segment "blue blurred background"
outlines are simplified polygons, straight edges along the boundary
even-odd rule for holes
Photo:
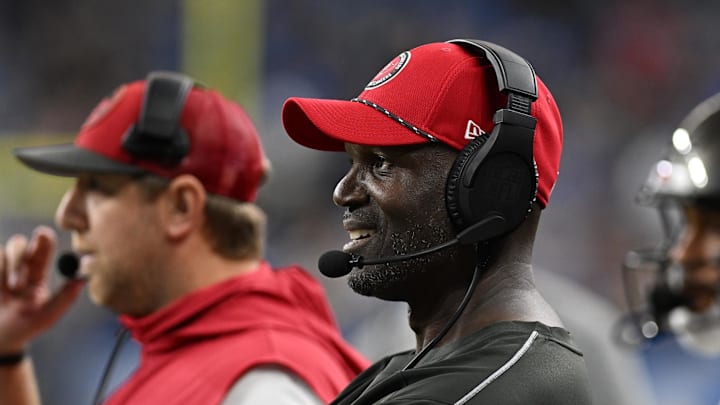
[[[170,69],[186,72],[243,104],[256,122],[275,173],[261,193],[259,203],[269,214],[268,259],[276,266],[299,262],[317,276],[316,259],[322,252],[340,247],[347,237],[340,227],[341,210],[332,205],[331,191],[349,164],[343,154],[326,154],[299,147],[286,138],[280,122],[281,103],[290,96],[348,99],[358,94],[370,78],[398,53],[423,43],[468,36],[502,44],[527,58],[554,94],[564,118],[565,141],[559,181],[543,218],[535,253],[536,268],[568,283],[566,287],[546,290],[546,296],[577,308],[591,335],[612,345],[612,318],[624,307],[619,265],[628,249],[658,242],[660,229],[653,210],[633,205],[634,194],[678,123],[692,106],[720,89],[720,37],[717,25],[720,3],[659,0],[556,1],[412,0],[346,2],[313,0],[184,0],[131,0],[112,2],[85,0],[1,0],[0,11],[0,240],[16,232],[30,232],[34,226],[51,222],[55,206],[69,181],[32,173],[14,161],[9,151],[16,146],[68,141],[94,105],[120,83],[143,78],[149,70]],[[54,330],[42,336],[32,347],[45,404],[88,404],[111,349],[117,325],[111,312],[93,307],[84,296]],[[670,338],[644,347],[619,353],[619,357],[637,357],[640,368],[632,371],[628,386],[649,383],[648,403],[683,405],[717,404],[720,397],[720,363],[681,352]],[[344,334],[371,358],[414,344],[404,320],[404,306],[356,296],[339,280],[323,280]],[[138,349],[128,344],[113,378],[115,384],[133,368]],[[595,317],[590,301],[603,305],[604,320]],[[619,389],[610,382],[594,387],[598,391]],[[625,364],[608,362],[621,375]],[[67,248],[70,242],[65,234],[60,242]],[[585,300],[579,290],[594,297]]]

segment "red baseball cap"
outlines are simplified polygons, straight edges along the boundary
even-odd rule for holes
[[[393,59],[366,85],[363,92],[351,101],[290,97],[283,105],[282,120],[286,133],[299,144],[318,150],[343,151],[345,142],[373,146],[388,146],[426,143],[434,138],[456,149],[461,149],[477,135],[492,132],[494,112],[507,104],[507,96],[499,92],[497,80],[491,64],[481,56],[453,43],[440,42],[426,44],[404,52]],[[532,114],[537,120],[534,136],[533,152],[538,171],[538,201],[544,208],[547,204],[558,174],[562,145],[562,123],[558,108],[552,95],[540,79],[536,77],[538,98],[532,105]]]
[[[147,82],[143,80],[122,85],[95,107],[82,126],[74,143],[14,149],[14,153],[24,164],[38,171],[54,175],[74,177],[82,173],[123,174],[133,174],[150,173],[168,178],[184,174],[194,175],[201,181],[208,192],[247,202],[253,201],[269,167],[256,129],[246,112],[238,105],[222,96],[219,92],[196,85],[190,89],[180,115],[179,124],[188,136],[189,150],[179,163],[169,164],[131,155],[123,146],[123,137],[139,120]]]

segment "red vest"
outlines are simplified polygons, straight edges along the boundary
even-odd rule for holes
[[[107,401],[107,405],[127,405],[220,404],[233,384],[250,368],[260,365],[278,365],[296,374],[325,402],[330,402],[357,374],[368,366],[368,362],[342,339],[320,284],[300,268],[273,270],[264,262],[258,270],[190,294],[148,316],[138,319],[123,316],[121,320],[142,347],[139,368]]]

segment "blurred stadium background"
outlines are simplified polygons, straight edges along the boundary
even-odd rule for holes
[[[633,197],[652,163],[660,154],[675,126],[691,106],[720,89],[720,37],[717,26],[720,3],[655,0],[560,1],[412,0],[346,2],[313,0],[132,0],[109,2],[86,0],[0,0],[0,236],[3,241],[14,232],[30,232],[35,225],[51,222],[55,207],[69,181],[35,174],[13,160],[10,150],[18,146],[70,140],[92,107],[119,83],[142,78],[149,70],[166,69],[183,71],[239,101],[255,119],[275,171],[258,202],[269,214],[269,260],[276,266],[298,262],[317,274],[315,261],[322,252],[339,247],[347,237],[340,227],[341,210],[332,205],[331,191],[348,166],[343,154],[324,154],[299,147],[286,138],[280,122],[280,105],[289,96],[352,98],[379,69],[401,51],[423,43],[461,37],[479,38],[499,43],[526,57],[556,96],[565,124],[565,145],[559,181],[543,218],[535,252],[535,265],[601,297],[613,311],[623,307],[620,265],[627,249],[655,243],[660,229],[653,211],[633,205]],[[108,355],[117,325],[111,313],[91,306],[84,297],[55,329],[38,340],[33,349],[45,404],[88,404]],[[638,351],[658,404],[715,405],[720,395],[718,363],[681,353],[669,339]],[[344,334],[372,358],[410,343],[401,305],[356,296],[339,280],[324,280]],[[138,353],[130,345],[112,381],[118,382],[131,369]],[[612,334],[608,325],[598,325],[594,333],[610,342]],[[70,244],[66,236],[60,241],[66,249]]]

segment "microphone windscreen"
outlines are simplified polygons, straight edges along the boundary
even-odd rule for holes
[[[76,254],[70,252],[66,252],[59,256],[57,260],[57,268],[60,273],[66,278],[71,279],[76,279],[79,268],[79,260]]]
[[[350,261],[354,258],[350,254],[335,250],[333,251],[329,251],[325,253],[319,258],[318,267],[321,273],[326,276],[332,278],[342,277],[348,274],[351,270]]]

